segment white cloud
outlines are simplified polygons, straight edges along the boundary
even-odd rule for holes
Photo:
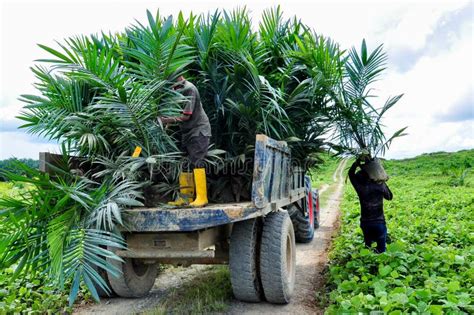
[[[389,157],[397,157],[417,154],[432,151],[446,150],[450,151],[465,148],[474,147],[473,120],[454,123],[441,123],[439,118],[454,110],[457,103],[463,100],[467,95],[471,95],[474,88],[473,73],[473,51],[470,32],[465,32],[452,46],[435,56],[422,56],[415,65],[406,73],[392,72],[380,83],[383,87],[384,92],[390,91],[394,93],[401,92],[405,94],[401,101],[387,115],[386,123],[389,131],[393,131],[402,126],[409,126],[409,135],[395,141],[393,146],[387,155]],[[470,104],[474,107],[473,99]]]
[[[465,7],[470,1],[353,1],[283,1],[239,1],[238,6],[246,6],[251,11],[255,22],[263,10],[280,4],[287,18],[295,15],[319,33],[333,38],[344,48],[359,47],[362,38],[366,38],[370,48],[383,42],[393,63],[378,86],[381,96],[405,93],[404,97],[387,117],[386,123],[390,131],[409,124],[410,135],[395,142],[387,157],[411,156],[423,152],[471,147],[473,137],[472,122],[442,123],[435,119],[450,109],[473,89],[472,46],[472,18],[456,33],[440,40],[439,46],[432,47],[432,40],[438,38],[437,31],[442,24],[445,16]],[[237,4],[233,1],[191,1],[187,0],[145,1],[130,2],[117,0],[85,0],[64,2],[26,1],[8,1],[2,3],[0,66],[0,124],[17,124],[14,118],[18,113],[22,105],[17,99],[20,94],[34,93],[34,77],[29,69],[35,59],[42,58],[45,54],[36,44],[54,45],[54,40],[60,40],[71,35],[122,30],[136,20],[145,21],[145,10],[150,9],[153,13],[158,7],[163,15],[176,14],[181,8],[187,15],[191,10],[196,13],[213,11],[217,8],[233,9]],[[20,132],[0,132],[0,159],[11,155],[35,157],[38,151],[48,148],[49,144],[38,144],[30,137]],[[397,62],[401,60],[409,64],[408,71],[400,73]],[[416,52],[416,58],[409,54]]]
[[[439,23],[442,17],[459,9],[466,5],[470,1],[454,1],[450,2],[436,1],[431,2],[417,2],[405,3],[397,8],[393,8],[388,19],[377,32],[378,37],[382,38],[385,45],[388,50],[405,50],[416,51],[424,48],[427,44],[427,39]]]
[[[52,143],[38,142],[40,140],[38,138],[30,136],[22,132],[15,131],[13,132],[7,131],[9,132],[0,132],[0,160],[9,158],[13,157],[38,159],[39,155],[39,152],[48,152],[59,153],[59,149],[58,145]]]

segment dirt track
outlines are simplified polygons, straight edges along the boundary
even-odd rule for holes
[[[267,303],[245,303],[235,300],[231,303],[228,314],[319,314],[324,312],[315,305],[315,293],[322,284],[321,273],[327,264],[327,253],[333,234],[337,227],[339,212],[339,205],[342,197],[343,185],[343,170],[347,161],[343,161],[339,165],[333,177],[334,182],[331,186],[325,185],[321,192],[322,194],[332,192],[325,207],[321,209],[321,225],[315,234],[315,239],[309,244],[298,244],[296,258],[297,264],[295,292],[289,305],[274,305]],[[203,272],[211,268],[211,266],[198,265],[187,268],[172,268],[167,270],[156,279],[154,287],[148,296],[136,299],[115,298],[111,299],[103,299],[100,304],[79,306],[75,310],[74,314],[131,314],[151,310],[163,301],[170,291],[190,281]],[[335,187],[335,189],[327,189]]]

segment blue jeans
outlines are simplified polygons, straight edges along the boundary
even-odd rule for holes
[[[377,246],[375,252],[380,253],[385,252],[386,248],[386,244],[387,230],[385,223],[364,223],[360,225],[363,232],[365,245],[370,248],[373,242],[377,242]]]

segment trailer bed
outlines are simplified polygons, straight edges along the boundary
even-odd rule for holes
[[[257,209],[251,201],[247,202],[234,203],[210,204],[201,208],[188,207],[178,208],[165,206],[153,208],[136,208],[126,211],[125,214],[127,224],[126,230],[132,232],[144,232],[193,231],[208,228],[211,221],[213,226],[228,224],[264,215],[261,209]]]

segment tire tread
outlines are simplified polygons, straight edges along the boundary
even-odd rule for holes
[[[259,276],[258,259],[259,227],[260,221],[256,219],[252,219],[236,223],[233,227],[230,244],[229,259],[229,266],[231,277],[231,282],[234,294],[237,299],[248,302],[258,302],[262,300],[262,290]]]

